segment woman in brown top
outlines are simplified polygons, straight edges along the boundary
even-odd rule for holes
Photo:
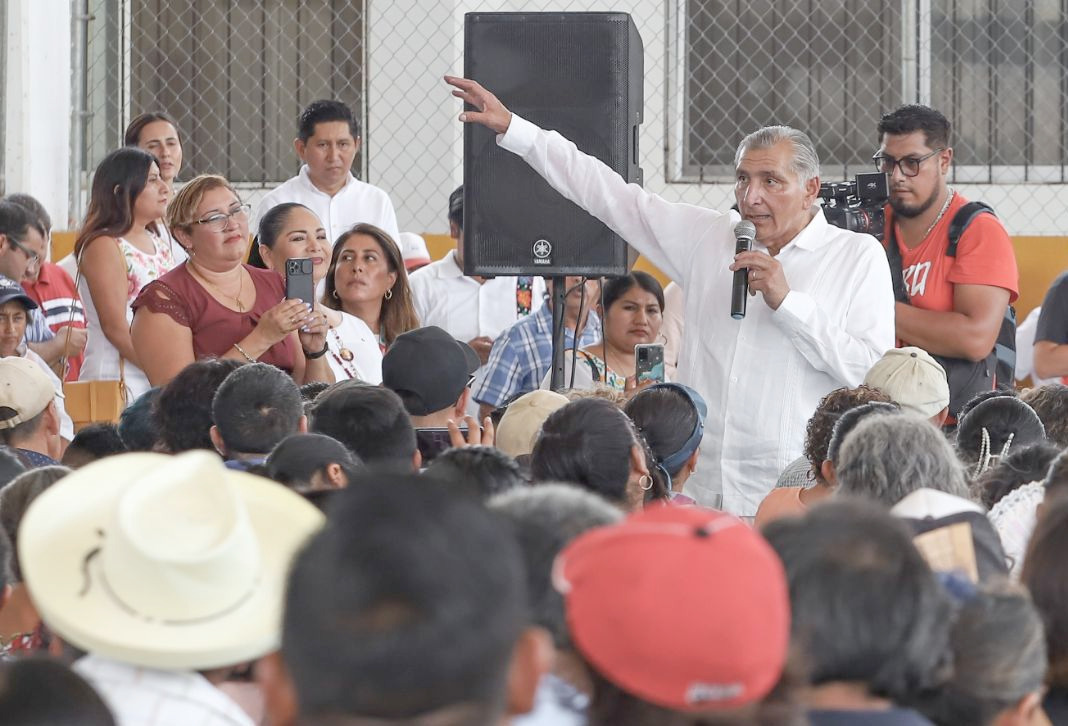
[[[193,180],[180,191],[168,208],[168,225],[189,255],[189,261],[145,287],[133,304],[135,312],[131,333],[145,372],[154,387],[168,382],[189,363],[206,356],[269,363],[289,372],[298,384],[314,381],[334,381],[326,361],[326,327],[322,315],[300,300],[285,300],[282,280],[276,273],[243,265],[248,243],[248,205],[243,204],[234,189],[220,176],[203,175]]]

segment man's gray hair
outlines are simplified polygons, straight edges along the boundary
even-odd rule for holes
[[[588,530],[617,523],[624,517],[621,510],[599,496],[571,484],[555,483],[543,483],[515,489],[493,496],[487,504],[490,509],[504,516],[513,525],[527,568],[527,580],[532,622],[549,630],[558,649],[570,651],[571,645],[565,621],[563,598],[553,587],[551,580],[552,567],[557,555],[574,539]]]
[[[747,135],[738,146],[735,158],[735,169],[739,166],[743,156],[747,151],[765,149],[784,141],[789,142],[793,149],[793,160],[791,167],[797,175],[801,184],[806,183],[809,179],[818,178],[820,173],[820,164],[817,152],[810,138],[804,133],[791,127],[782,125],[773,125],[764,127]]]
[[[866,497],[891,508],[907,495],[920,488],[929,488],[970,499],[963,466],[941,431],[928,420],[910,412],[892,415],[866,417],[846,437],[840,451],[837,470],[838,494]]]

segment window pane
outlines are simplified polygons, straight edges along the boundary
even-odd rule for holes
[[[363,4],[346,0],[234,0],[226,4],[207,0],[149,0],[132,3],[131,93],[130,116],[149,110],[164,110],[175,118],[184,137],[183,181],[201,173],[220,173],[235,182],[274,183],[293,176],[298,165],[292,147],[300,110],[314,99],[333,98],[349,104],[358,118],[363,116]]]
[[[876,143],[876,125],[881,111],[896,104],[901,92],[898,5],[875,0],[750,0],[685,0],[686,74],[686,126],[683,151],[683,171],[686,177],[730,178],[735,148],[745,134],[767,124],[787,124],[811,135],[825,167],[854,171],[866,170]]]

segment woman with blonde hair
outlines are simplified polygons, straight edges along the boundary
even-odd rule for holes
[[[248,246],[249,205],[243,203],[234,188],[221,176],[201,175],[186,185],[169,205],[167,223],[189,256],[188,261],[146,288],[134,303],[133,339],[152,385],[164,385],[193,360],[211,357],[272,364],[290,373],[298,384],[334,380],[326,361],[325,323],[322,314],[313,311],[310,302],[284,299],[284,286],[279,274],[243,264]]]

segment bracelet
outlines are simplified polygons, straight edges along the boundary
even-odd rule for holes
[[[324,343],[323,349],[314,353],[310,353],[304,349],[304,354],[306,359],[311,360],[317,359],[323,357],[328,351],[328,344]]]
[[[232,347],[236,349],[247,361],[254,364],[257,360],[250,356],[238,343],[234,343]]]

